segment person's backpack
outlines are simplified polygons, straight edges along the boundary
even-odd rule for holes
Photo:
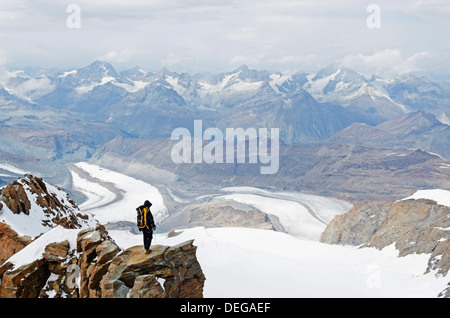
[[[146,227],[147,221],[146,219],[147,213],[145,213],[145,207],[141,206],[136,209],[137,211],[137,226],[140,232],[142,229]]]

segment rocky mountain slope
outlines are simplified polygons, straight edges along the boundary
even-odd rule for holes
[[[335,216],[326,228],[321,237],[321,242],[332,244],[341,244],[360,245],[364,247],[374,247],[380,249],[393,244],[399,252],[399,256],[404,256],[410,254],[430,254],[428,265],[424,272],[433,272],[437,275],[447,276],[450,269],[450,237],[448,233],[450,226],[450,207],[439,205],[435,201],[423,199],[409,199],[400,201],[390,201],[383,203],[366,202],[356,204],[349,212]],[[446,288],[439,296],[450,297],[450,288]]]
[[[88,213],[82,213],[78,208],[73,200],[64,191],[51,185],[39,178],[27,174],[26,176],[11,183],[0,189],[0,245],[2,246],[0,254],[0,264],[30,243],[32,240],[56,226],[60,226],[69,229],[80,229],[84,227],[95,226],[96,222],[92,215]]]
[[[357,123],[351,125],[343,129],[327,140],[328,142],[350,144],[382,149],[421,149],[436,153],[447,159],[450,159],[450,126],[442,123],[433,115],[422,112],[412,112],[405,115],[382,123],[373,127],[365,124]]]
[[[116,245],[107,232],[89,213],[81,212],[65,192],[40,179],[27,174],[25,177],[15,181],[0,189],[0,298],[61,297],[90,297],[202,297],[203,287],[205,279],[195,255],[196,249],[191,240],[173,247],[161,246],[153,246],[151,255],[145,255],[142,246],[131,247],[125,250]]]
[[[100,146],[117,135],[123,134],[129,136],[108,125],[97,122],[89,122],[78,117],[64,110],[55,110],[54,108],[39,106],[18,100],[17,102],[5,104],[0,102],[0,106],[2,110],[0,114],[0,146],[2,150],[19,155],[29,155],[39,158],[49,158],[54,160],[70,158],[71,160],[76,159],[86,159]]]
[[[74,201],[70,199],[69,195],[61,189],[47,183],[40,178],[29,175],[25,175],[24,177],[17,180],[0,189],[1,221],[11,226],[19,233],[26,234],[35,237],[58,225],[70,229],[81,228],[87,226],[93,226],[96,222],[91,214],[80,211]]]
[[[444,123],[449,124],[449,110],[448,106],[450,102],[450,95],[448,87],[448,83],[444,82],[437,83],[430,80],[423,76],[419,76],[412,74],[407,74],[384,82],[384,87],[393,100],[404,105],[407,105],[412,110],[432,113]]]

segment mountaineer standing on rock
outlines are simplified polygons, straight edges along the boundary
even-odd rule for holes
[[[152,238],[153,230],[157,230],[155,225],[153,216],[150,210],[151,205],[152,205],[150,201],[146,200],[143,205],[139,206],[136,210],[137,210],[137,225],[139,230],[143,232],[143,236],[145,252],[146,254],[150,254],[150,249]]]

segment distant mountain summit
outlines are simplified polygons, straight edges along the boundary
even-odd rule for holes
[[[85,67],[64,73],[58,76],[58,78],[62,78],[66,79],[71,78],[81,81],[87,81],[98,82],[102,80],[106,76],[115,78],[119,78],[120,76],[116,71],[111,64],[106,62],[100,61],[96,61]]]
[[[391,99],[385,88],[377,82],[373,82],[368,80],[362,75],[348,68],[336,63],[335,63],[319,71],[314,75],[307,76],[308,81],[302,87],[308,91],[319,101],[337,104],[347,107],[360,114],[369,118],[366,123],[373,124],[377,124],[404,114],[409,111],[406,106]]]

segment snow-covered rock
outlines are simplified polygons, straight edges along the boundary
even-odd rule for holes
[[[68,229],[80,229],[94,226],[98,223],[89,212],[81,212],[74,202],[66,192],[38,178],[31,175],[25,175],[24,177],[16,180],[0,189],[0,244],[1,248],[0,259],[0,265],[11,256],[25,247],[35,238],[58,226]]]
[[[450,208],[428,199],[406,199],[397,201],[392,200],[385,203],[379,204],[372,202],[358,203],[347,213],[336,216],[328,225],[321,237],[321,242],[333,244],[347,244],[382,249],[393,244],[401,256],[416,254],[429,254],[428,267],[423,269],[425,273],[433,272],[439,276],[446,277],[450,269],[450,238],[449,234],[450,226]],[[446,297],[450,296],[447,290]]]
[[[414,193],[410,196],[404,199],[404,200],[413,199],[427,199],[435,201],[439,204],[444,205],[448,207],[450,207],[450,191],[441,189],[425,189],[423,190],[419,190]]]
[[[65,191],[46,182],[40,178],[29,175],[24,175],[26,176],[17,180],[0,189],[0,201],[4,202],[3,207],[0,211],[0,221],[7,224],[20,235],[27,235],[35,237],[47,231],[57,225],[60,225],[65,228],[78,229],[85,227],[95,226],[96,221],[90,213],[84,212],[82,213],[74,202]]]

